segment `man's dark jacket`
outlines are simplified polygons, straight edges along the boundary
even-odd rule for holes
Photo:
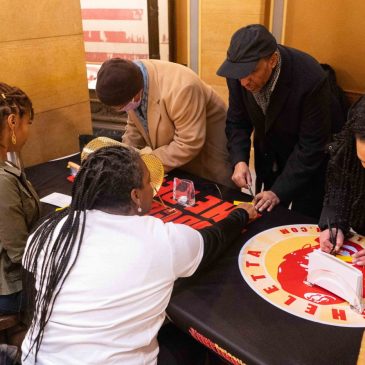
[[[278,176],[270,189],[279,197],[282,202],[289,202],[299,196],[312,184],[323,184],[326,163],[325,146],[329,141],[331,133],[330,111],[331,95],[327,79],[319,63],[313,58],[307,54],[294,49],[278,45],[281,57],[281,70],[265,116],[256,102],[251,92],[242,87],[239,80],[233,79],[226,79],[229,90],[229,107],[227,117],[226,133],[228,138],[228,146],[233,166],[240,161],[249,162],[251,133],[254,129],[255,167],[257,178],[257,186],[270,180],[273,175],[273,166],[276,161]]]

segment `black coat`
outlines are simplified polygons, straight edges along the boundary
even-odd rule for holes
[[[238,162],[245,161],[248,165],[251,145],[250,138],[251,134],[254,129],[255,168],[258,184],[265,183],[272,178],[274,160],[278,167],[278,175],[270,190],[276,193],[282,202],[290,202],[313,184],[319,184],[323,185],[326,165],[325,146],[330,141],[331,131],[330,112],[331,94],[326,76],[318,62],[306,53],[287,47],[279,46],[281,57],[281,70],[265,116],[251,93],[241,86],[240,81],[235,79],[226,79],[229,90],[229,107],[227,115],[226,133],[228,138],[228,146],[233,166]]]

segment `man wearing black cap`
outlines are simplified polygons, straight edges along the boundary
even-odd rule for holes
[[[230,155],[234,170],[232,179],[238,187],[248,187],[252,182],[249,166],[251,134],[254,129],[254,142],[256,182],[255,208],[261,211],[271,211],[279,202],[288,205],[292,202],[292,209],[309,216],[318,217],[320,213],[323,199],[326,163],[324,149],[330,138],[331,133],[330,110],[331,95],[328,81],[319,63],[309,55],[297,50],[277,44],[275,38],[264,26],[256,24],[239,29],[232,37],[226,60],[217,71],[218,76],[226,77],[229,93],[229,107],[227,115],[226,130]]]
[[[225,133],[226,107],[223,101],[212,88],[203,82],[193,71],[186,67],[175,63],[156,60],[129,61],[118,58],[114,58],[103,63],[97,75],[96,92],[101,102],[114,108],[119,111],[124,111],[128,113],[128,120],[126,132],[123,136],[123,142],[138,148],[150,147],[152,151],[162,162],[166,171],[179,167],[191,173],[229,186],[233,186]]]

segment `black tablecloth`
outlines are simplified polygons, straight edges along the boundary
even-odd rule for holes
[[[72,183],[66,179],[70,176],[70,171],[67,167],[68,160],[80,164],[80,155],[78,154],[67,158],[48,162],[34,166],[25,169],[27,179],[31,181],[40,198],[41,198],[55,192],[71,195],[72,187]],[[43,216],[55,210],[55,206],[43,203],[41,204],[42,212],[42,216]]]
[[[244,242],[258,233],[275,226],[304,223],[317,223],[312,219],[298,215],[282,207],[277,207],[272,213],[264,214],[261,218],[250,224],[249,228],[227,253],[210,268],[197,277],[180,280],[176,286],[167,312],[176,325],[186,331],[193,328],[205,337],[236,358],[249,364],[306,364],[356,364],[361,340],[363,332],[363,328],[346,328],[321,324],[302,319],[281,310],[267,302],[255,293],[246,283],[241,276],[238,265],[238,256]],[[26,169],[27,178],[31,181],[41,197],[54,192],[71,194],[72,184],[66,180],[68,173],[66,166],[68,160],[78,162],[79,156],[69,159],[50,162]],[[202,179],[197,178],[180,171],[174,171],[169,175],[193,179],[197,190],[201,191],[201,195],[211,194],[226,200],[249,200],[249,197],[237,191],[221,187],[217,189],[216,185]],[[47,213],[53,210],[53,206],[43,205]]]
[[[251,224],[248,230],[227,253],[209,270],[203,273],[198,277],[180,281],[176,288],[168,309],[168,313],[171,318],[178,326],[186,331],[191,327],[234,356],[248,364],[304,364],[356,364],[361,340],[363,332],[363,328],[348,328],[326,325],[299,318],[273,306],[258,295],[246,284],[241,275],[238,264],[238,256],[244,242],[261,231],[280,225],[304,223],[314,223],[312,219],[294,214],[279,206],[271,213],[265,215]]]

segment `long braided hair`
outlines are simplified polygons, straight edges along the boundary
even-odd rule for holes
[[[35,362],[43,339],[45,328],[51,316],[55,303],[64,283],[76,262],[82,245],[87,215],[87,210],[96,209],[102,210],[110,208],[117,209],[122,213],[128,213],[133,203],[131,199],[131,189],[143,187],[143,172],[141,158],[137,152],[125,147],[104,147],[93,153],[83,162],[74,182],[72,193],[72,201],[69,207],[54,213],[36,230],[28,245],[23,263],[25,268],[25,286],[30,308],[32,312],[32,320],[29,332],[31,340],[29,352],[34,348],[35,354]],[[32,275],[37,276],[38,285],[37,292],[32,284]],[[42,262],[38,264],[41,256]]]
[[[34,114],[32,103],[29,97],[20,88],[16,87],[10,86],[6,83],[0,82],[0,121],[2,121],[9,115],[13,113],[23,117],[24,114],[28,113],[30,114],[30,118],[32,121]]]
[[[329,146],[329,150],[331,157],[328,166],[327,175],[326,192],[324,204],[333,206],[336,211],[336,219],[339,226],[343,229],[345,234],[347,234],[351,226],[355,231],[364,230],[365,224],[365,212],[363,205],[365,194],[365,170],[361,163],[357,157],[356,146],[356,138],[365,139],[365,96],[363,96],[351,108],[348,115],[348,120],[343,129],[334,139],[334,142]]]

